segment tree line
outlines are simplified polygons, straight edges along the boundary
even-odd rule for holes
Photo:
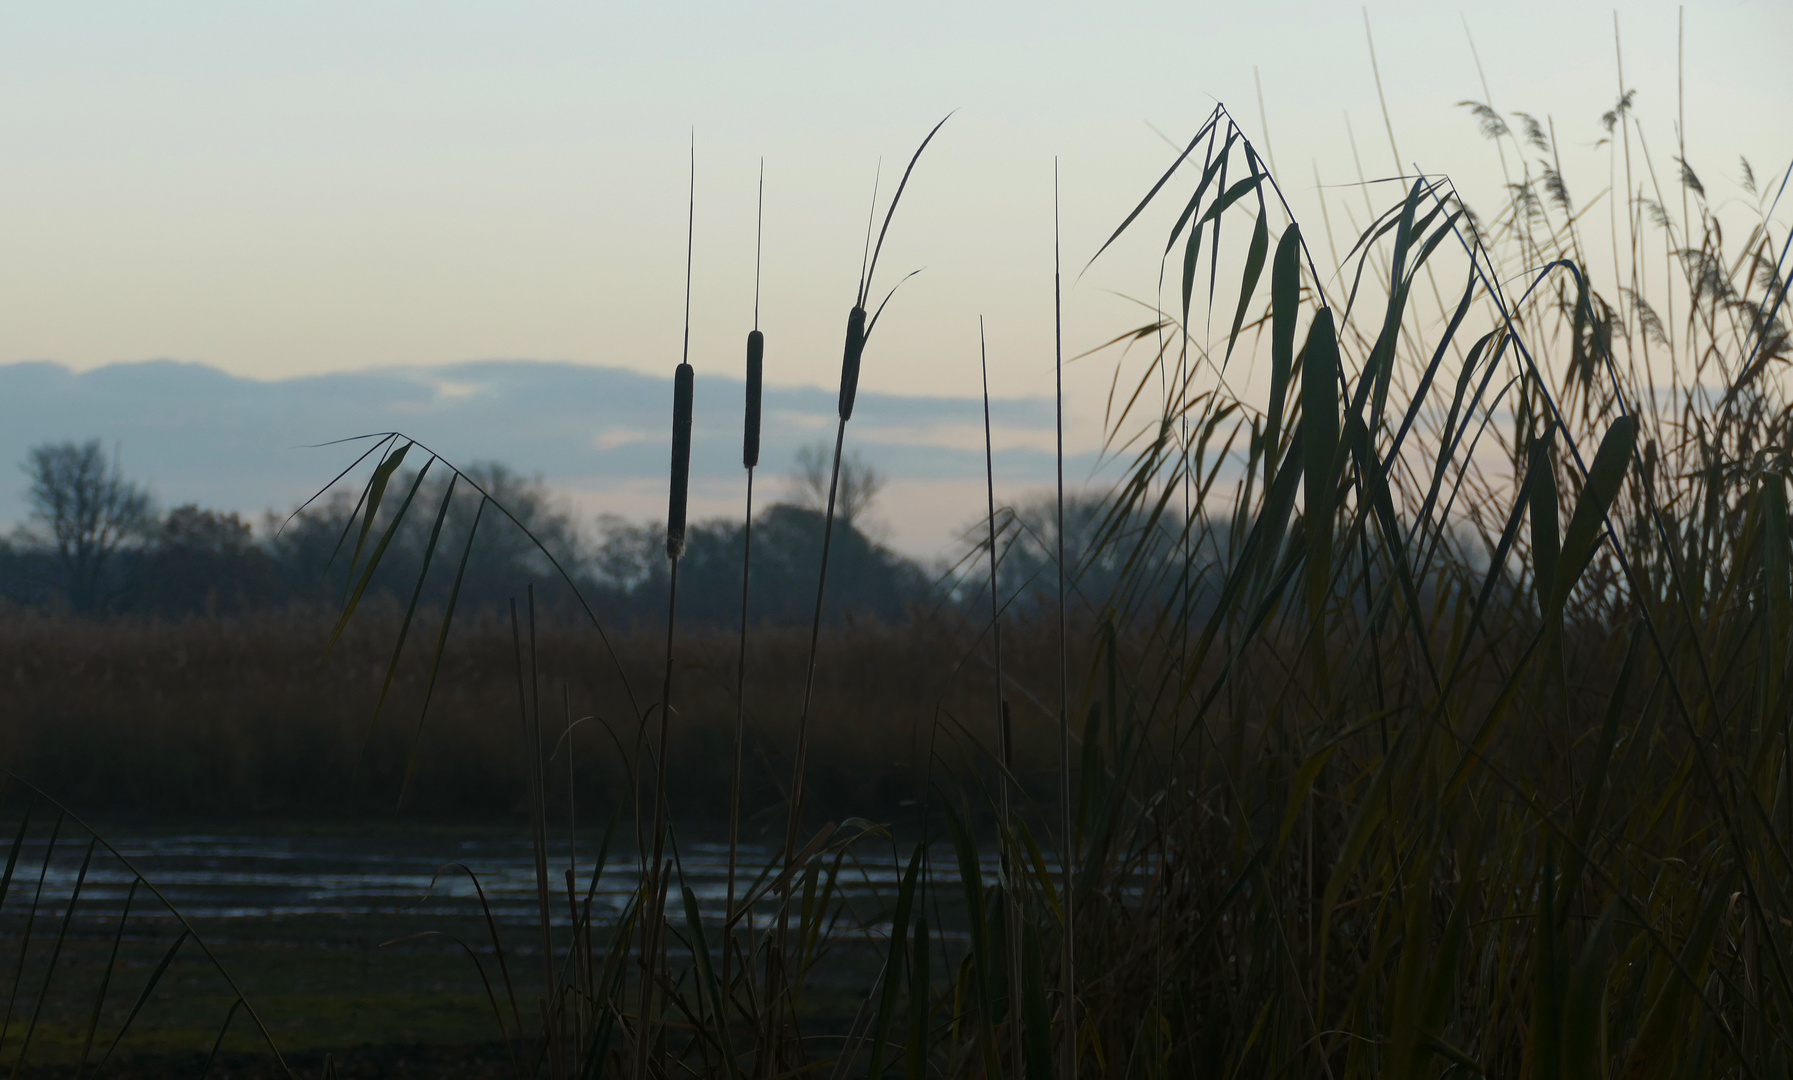
[[[286,606],[337,607],[348,593],[360,530],[358,492],[335,489],[288,515],[268,513],[258,528],[238,513],[188,503],[163,510],[99,440],[34,446],[22,463],[30,518],[0,542],[0,597],[12,605],[98,616],[135,615],[169,618],[246,612]],[[663,525],[603,515],[588,527],[554,499],[542,481],[488,461],[468,467],[464,474],[492,497],[485,506],[471,485],[442,476],[400,472],[389,485],[411,502],[360,602],[443,604],[460,576],[456,605],[462,610],[496,609],[534,585],[541,604],[570,611],[582,602],[606,620],[622,622],[663,620],[667,572]],[[754,519],[751,613],[757,623],[801,623],[813,613],[828,477],[825,458],[810,449],[799,454],[786,497],[762,508]],[[934,596],[936,573],[878,543],[864,528],[884,479],[861,458],[845,460],[830,562],[827,617],[858,614],[895,621]],[[727,624],[740,619],[742,561],[747,533],[739,519],[702,522],[690,529],[681,568],[680,619]],[[369,533],[379,538],[401,503],[397,496],[386,499]]]
[[[237,513],[188,503],[164,510],[97,440],[40,444],[23,461],[29,519],[0,541],[0,603],[92,617],[229,615],[286,607],[338,610],[360,582],[370,549],[402,506],[408,506],[363,591],[361,605],[445,605],[452,595],[459,611],[498,611],[533,587],[540,607],[574,616],[582,605],[609,624],[662,622],[669,574],[663,525],[606,514],[583,524],[542,483],[494,461],[465,468],[465,482],[435,473],[397,472],[364,543],[358,488],[337,487],[289,514],[267,513],[257,527]],[[1229,560],[1225,527],[1184,531],[1181,512],[1115,517],[1107,499],[1079,493],[1064,505],[1068,610],[1098,615],[1110,604],[1139,612],[1173,604],[1206,605],[1210,569]],[[901,622],[919,608],[954,606],[979,619],[989,613],[989,518],[968,521],[954,549],[930,566],[880,544],[867,524],[885,479],[863,459],[849,454],[842,463],[823,615],[830,621],[857,615]],[[825,446],[799,451],[783,495],[756,512],[751,534],[750,621],[761,625],[803,625],[813,616],[831,463]],[[1048,494],[997,510],[998,594],[1005,611],[1019,615],[1057,607],[1058,506]],[[741,570],[749,538],[742,520],[718,518],[690,526],[680,570],[680,620],[696,624],[735,625],[741,617]],[[1132,595],[1116,593],[1123,580],[1132,582]]]

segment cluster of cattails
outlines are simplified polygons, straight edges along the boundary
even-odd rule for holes
[[[668,821],[665,793],[673,685],[672,653],[675,633],[679,562],[685,550],[694,398],[694,371],[689,361],[690,327],[691,245],[688,233],[685,336],[685,355],[675,371],[670,483],[665,550],[670,563],[667,638],[656,756],[652,857],[643,865],[644,879],[650,882],[649,921],[642,940],[643,1008],[636,1060],[637,1075],[644,1075],[657,1011],[652,1004],[664,958],[664,929],[667,864],[664,853]],[[865,266],[848,320],[839,389],[837,438],[828,494],[815,609],[789,805],[789,830],[786,848],[787,872],[798,848],[809,717],[845,426],[853,414],[863,353],[877,315],[868,316],[867,300],[885,233],[882,229]],[[735,759],[731,811],[725,938],[732,933],[735,917],[735,886],[745,708],[745,682],[751,542],[753,473],[760,459],[765,334],[759,329],[759,258],[756,250],[755,317],[746,345],[746,389],[742,460],[748,479],[742,588],[742,610]],[[886,230],[916,161],[939,128],[938,123],[918,148],[888,208],[884,224]],[[783,949],[786,920],[781,912],[779,950]],[[692,203],[694,223],[695,170],[693,157]],[[730,949],[723,947],[725,980]],[[763,223],[763,166],[760,198]]]
[[[659,729],[652,859],[643,869],[651,878],[661,872],[667,821],[665,785],[672,690],[672,664],[679,561],[685,550],[695,375],[689,361],[690,271],[691,246],[688,236],[686,298],[685,355],[675,372],[672,444],[666,547],[670,568],[667,647]],[[813,693],[815,664],[832,534],[842,441],[854,408],[863,353],[876,316],[868,316],[867,299],[885,232],[880,230],[878,244],[865,265],[848,319],[839,390],[837,435],[827,503],[815,609],[791,790],[786,861],[794,858],[800,825],[807,742],[807,724]],[[746,389],[742,460],[748,476],[742,604],[737,723],[729,847],[728,896],[724,935],[733,928],[742,748],[745,718],[745,682],[751,543],[753,473],[760,459],[761,439],[764,335],[758,326],[759,259],[756,251],[755,326],[748,336],[746,351]],[[651,924],[643,943],[643,971],[653,972],[659,967],[660,935]],[[886,213],[885,231],[917,159],[939,129],[938,123],[918,148]],[[656,882],[654,908],[664,907],[664,882]],[[654,923],[662,921],[663,911],[654,911]],[[638,1069],[646,1067],[644,1057],[637,1056]],[[760,186],[763,211],[763,167]],[[786,920],[780,918],[781,939]],[[648,1033],[642,1031],[644,1050]],[[643,1018],[651,1022],[651,1009]]]

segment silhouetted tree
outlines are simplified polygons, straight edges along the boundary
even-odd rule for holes
[[[30,479],[28,499],[35,528],[28,534],[52,550],[58,586],[68,604],[77,611],[92,612],[107,606],[119,588],[111,569],[120,550],[145,539],[155,520],[150,496],[123,476],[115,457],[110,459],[97,438],[81,444],[70,442],[42,444],[30,450],[22,468]]]
[[[886,478],[856,452],[843,453],[836,497],[836,519],[847,524],[863,527],[863,517],[886,485]],[[826,512],[833,462],[831,445],[824,441],[798,449],[791,477],[798,506],[819,512]]]

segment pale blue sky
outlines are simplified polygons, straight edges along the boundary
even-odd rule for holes
[[[918,170],[885,252],[885,282],[917,266],[866,361],[865,385],[898,393],[975,394],[976,316],[989,316],[993,389],[1006,396],[1049,392],[1051,168],[1060,159],[1066,266],[1079,267],[1169,159],[1161,133],[1186,139],[1218,98],[1261,135],[1253,67],[1260,73],[1273,155],[1299,215],[1317,215],[1314,166],[1328,185],[1355,180],[1346,116],[1370,176],[1394,170],[1357,4],[1004,4],[86,3],[0,5],[0,362],[48,358],[81,369],[118,360],[171,357],[258,377],[519,356],[670,372],[680,346],[688,137],[696,131],[698,201],[692,362],[735,373],[751,316],[755,170],[766,157],[764,300],[769,380],[831,385],[859,263],[869,188],[880,155],[889,184],[922,133],[948,109],[959,108]],[[1457,102],[1484,96],[1464,30],[1473,31],[1495,105],[1555,117],[1571,185],[1592,192],[1606,183],[1597,119],[1617,96],[1611,4],[1519,0],[1479,8],[1404,1],[1368,5],[1391,118],[1403,158],[1456,176],[1470,196],[1497,188],[1496,157]],[[1740,153],[1777,175],[1793,152],[1793,3],[1737,0],[1686,7],[1688,152],[1713,187],[1730,188]],[[1674,141],[1677,6],[1635,2],[1619,10],[1627,80],[1663,161]],[[1067,345],[1074,350],[1111,335],[1135,316],[1110,290],[1149,297],[1157,271],[1148,236],[1111,254],[1067,294]],[[1090,365],[1072,374],[1074,441],[1088,446],[1101,417],[1088,402],[1107,374]]]

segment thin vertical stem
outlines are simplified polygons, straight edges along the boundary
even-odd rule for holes
[[[543,983],[541,1002],[544,1025],[543,1034],[553,1076],[561,1076],[558,1040],[554,1036],[551,1020],[556,1011],[552,1007],[556,982],[547,878],[547,857],[545,827],[545,800],[539,734],[539,679],[533,584],[528,589],[528,670],[525,674],[522,636],[514,598],[510,604],[522,740],[536,877],[539,929],[541,936]]]
[[[665,853],[668,812],[666,788],[673,678],[673,650],[676,628],[676,603],[680,560],[675,554],[670,560],[667,629],[659,729],[656,744],[653,845],[649,879],[643,884],[650,890],[642,905],[648,919],[644,929],[641,965],[644,979],[642,994],[641,1039],[638,1062],[645,1072],[647,1053],[653,1038],[653,1027],[663,995],[660,991],[661,968],[664,964],[664,905],[668,886]]]
[[[684,361],[688,363],[690,340],[691,286],[692,276],[694,231],[695,149],[693,128],[690,151],[690,183],[688,203],[687,264],[687,274],[685,286],[685,302],[683,344],[682,354]]]
[[[817,588],[805,674],[804,693],[797,734],[797,746],[791,786],[785,857],[787,871],[793,867],[797,852],[796,843],[799,835],[807,751],[807,727],[813,701],[813,690],[833,526],[835,517],[839,478],[846,419],[838,421],[826,511]],[[784,931],[781,918],[781,940]]]
[[[726,995],[728,990],[732,951],[730,945],[734,934],[741,795],[744,751],[745,711],[744,691],[748,630],[754,468],[747,469],[746,511],[744,517],[744,543],[740,632],[737,677],[737,712],[732,763],[726,895],[722,939],[722,965],[721,984]]]
[[[763,247],[763,204],[764,182],[764,161],[763,156],[760,163],[756,217],[756,248],[754,310],[754,330],[759,330],[760,289],[761,281],[761,258]]]
[[[803,790],[807,764],[807,728],[813,701],[813,688],[837,494],[846,419],[842,417],[838,424],[824,525],[817,590],[805,675],[804,693],[797,734],[797,743],[788,802],[787,830],[785,839],[783,876],[786,886],[778,908],[779,918],[769,962],[777,972],[774,984],[767,987],[767,1035],[771,1037],[781,1010],[790,1009],[794,1019],[795,1003],[791,996],[792,981],[783,966],[787,958],[791,886],[795,881],[799,839],[801,832]],[[768,1046],[765,1053],[774,1055],[775,1047]]]
[[[739,829],[745,730],[745,670],[748,638],[754,473],[760,450],[761,394],[763,375],[763,337],[759,331],[759,308],[763,238],[764,159],[760,165],[756,237],[754,328],[748,339],[743,455],[743,464],[747,471],[746,505],[744,514],[741,616],[737,678],[737,710],[731,783],[727,883],[721,946],[723,950],[721,984],[727,1001],[729,994],[738,863]]]
[[[730,980],[735,936],[735,877],[741,864],[741,770],[748,734],[748,605],[753,565],[753,470],[760,462],[760,401],[766,356],[766,337],[760,333],[760,258],[766,237],[766,158],[760,158],[760,185],[753,229],[753,332],[748,333],[748,370],[746,376],[746,406],[742,412],[741,465],[748,470],[748,504],[741,521],[741,654],[735,668],[735,751],[728,800],[728,896],[723,903],[723,982],[723,999],[717,1002],[717,1023],[728,1024],[725,1002],[733,999]]]
[[[1394,160],[1394,175],[1399,176],[1403,174],[1402,158],[1396,145],[1395,137],[1380,78],[1379,65],[1376,58],[1370,22],[1366,7],[1362,13],[1374,81],[1377,88],[1379,103]]]
[[[1000,835],[1004,898],[1004,917],[1008,925],[1005,941],[1011,1003],[1008,1007],[1010,1016],[1020,1015],[1013,999],[1022,985],[1020,943],[1020,909],[1014,886],[1017,877],[1010,789],[1013,764],[1012,742],[1004,691],[1001,610],[998,585],[998,556],[993,483],[993,443],[991,431],[986,340],[983,319],[980,315],[980,368],[982,377],[983,411],[986,457],[986,477],[989,574],[994,664],[994,703],[1000,761],[999,790]],[[1025,1065],[1022,1040],[1018,1037],[1011,1040],[1014,1059],[1014,1075],[1023,1075]]]
[[[1054,266],[1055,378],[1057,558],[1057,591],[1059,662],[1060,789],[1062,840],[1062,906],[1064,914],[1063,950],[1064,1074],[1069,1080],[1076,1080],[1077,1070],[1075,996],[1074,900],[1073,896],[1075,844],[1071,787],[1071,740],[1068,713],[1068,657],[1066,612],[1063,382],[1062,291],[1060,260],[1058,162],[1054,161]]]
[[[575,724],[571,714],[570,699],[570,686],[563,682],[563,736],[566,743],[568,787],[568,822],[569,826],[568,841],[568,873],[577,876],[577,837],[576,800],[573,796],[576,774],[573,750],[573,729]]]
[[[1627,90],[1625,85],[1618,11],[1612,13],[1614,35],[1615,63],[1619,94],[1617,124],[1624,153],[1626,184],[1623,204],[1627,220],[1629,276],[1617,280],[1626,280],[1634,296],[1642,293],[1638,277],[1636,200],[1641,198],[1641,191],[1635,187],[1629,137],[1630,125],[1626,103]],[[1618,303],[1615,308],[1622,328],[1627,325],[1626,304]]]
[[[819,632],[822,621],[833,524],[835,519],[839,479],[846,420],[842,418],[838,423],[834,448],[817,587],[805,675],[804,698],[799,720],[797,751],[797,766],[793,776],[790,835],[788,839],[794,842],[800,817],[804,770],[807,748],[807,726],[813,701],[814,678],[819,647]],[[795,856],[793,849],[787,852],[787,859]]]
[[[1684,6],[1678,8],[1677,40],[1677,140],[1682,210],[1681,224],[1686,236],[1691,237],[1691,226],[1689,214],[1686,153],[1684,49],[1685,33]],[[1673,291],[1672,284],[1669,290],[1669,325],[1672,329],[1675,325],[1672,303]],[[1690,295],[1690,313],[1693,306],[1693,299]],[[1692,345],[1690,339],[1683,347]]]
[[[679,565],[684,546],[693,378],[689,363],[691,292],[695,197],[695,156],[693,136],[689,187],[684,343],[681,362],[675,373],[671,478],[666,550],[670,565],[666,638],[659,726],[654,765],[655,786],[651,861],[643,873],[640,906],[644,920],[640,962],[643,978],[635,1067],[637,1080],[646,1080],[658,1004],[664,996],[659,990],[666,958],[664,906],[669,876],[664,857],[668,817],[667,782]]]
[[[862,254],[862,272],[854,306],[850,312],[844,348],[836,435],[826,509],[817,588],[805,674],[805,684],[788,803],[788,816],[784,855],[785,895],[779,906],[779,918],[769,965],[777,965],[777,983],[768,987],[767,1031],[770,1038],[780,1007],[795,1007],[789,997],[790,981],[782,969],[789,935],[789,884],[794,878],[801,823],[803,790],[807,763],[807,727],[813,701],[813,687],[839,481],[845,426],[851,415],[866,332],[864,303],[878,257],[870,242],[877,198],[877,182],[875,178],[871,210],[868,214],[866,253]],[[889,223],[908,177],[907,170],[886,215],[885,228]],[[917,159],[927,144],[926,138],[915,155]]]

